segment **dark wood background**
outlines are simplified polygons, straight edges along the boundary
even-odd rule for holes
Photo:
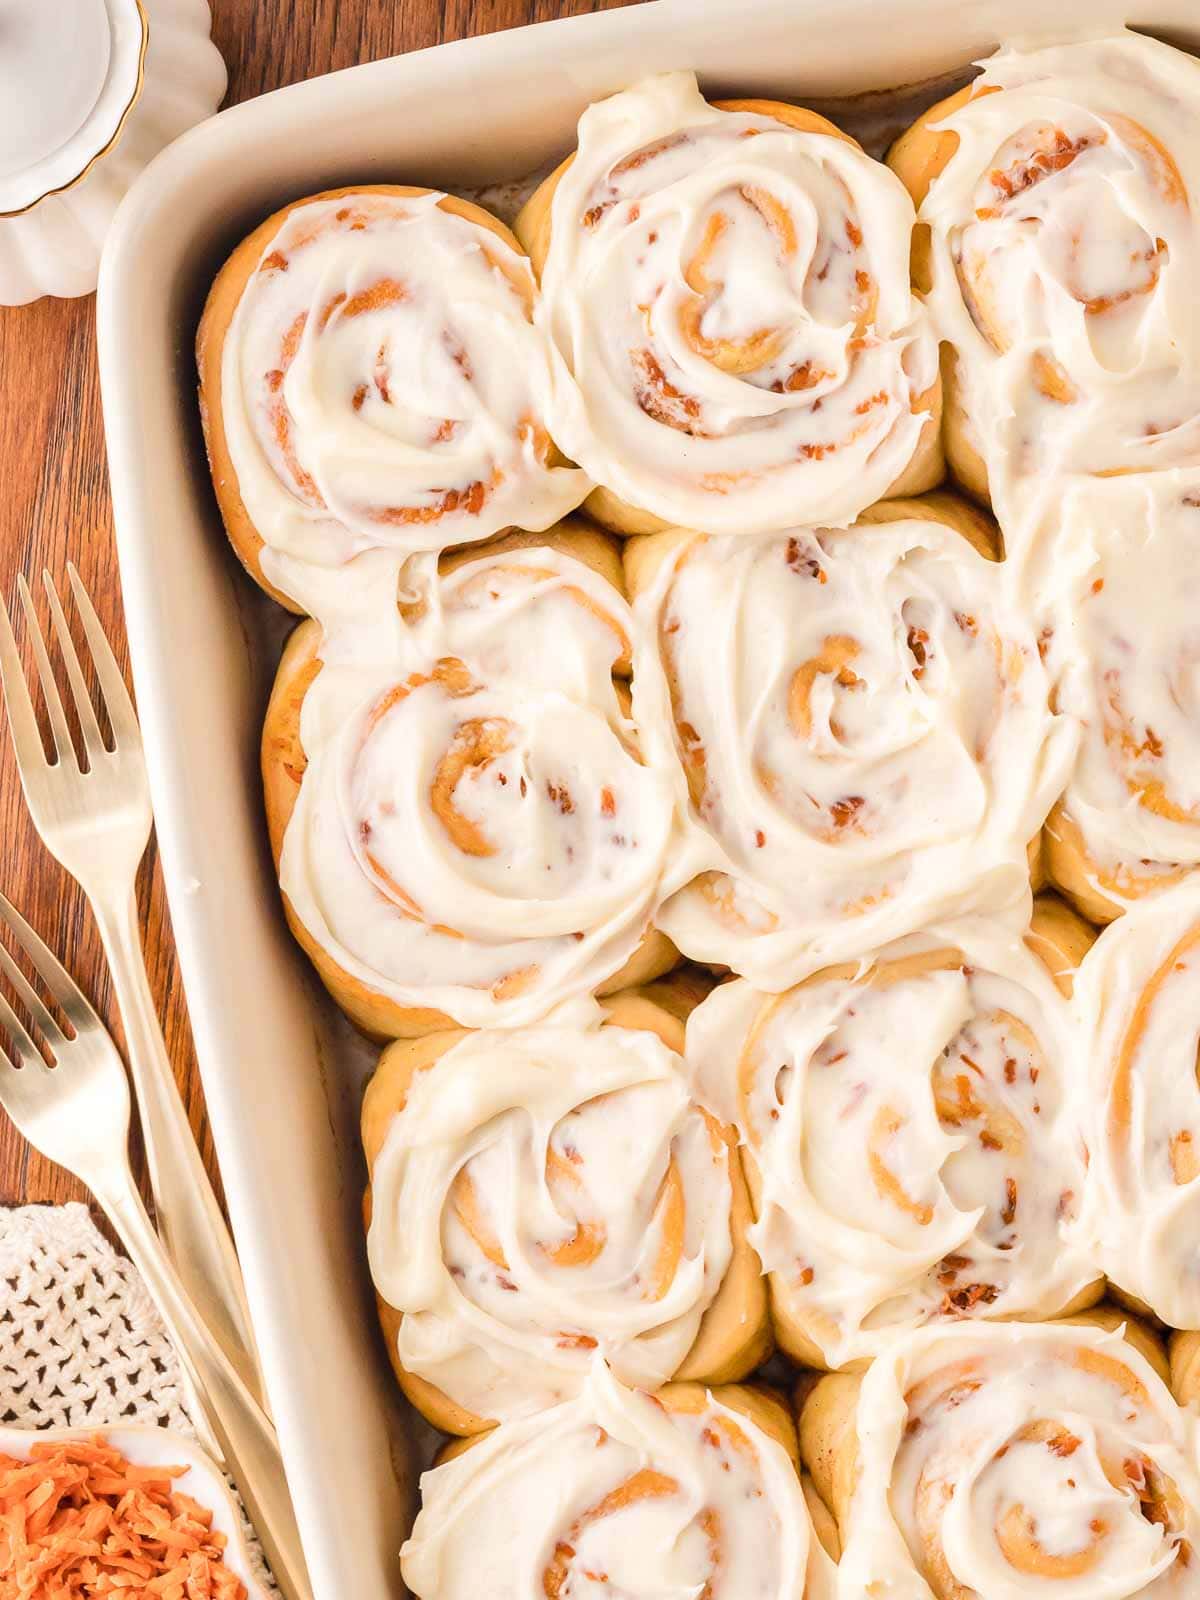
[[[68,558],[75,561],[122,658],[125,648],[95,355],[94,300],[45,300],[27,308],[0,309],[0,590],[11,604],[17,572],[39,573],[44,566],[61,580]],[[213,36],[230,68],[227,105],[320,73],[466,36],[621,5],[630,0],[213,0]],[[121,1039],[99,941],[82,895],[45,850],[28,820],[7,733],[0,737],[0,884],[57,951]],[[153,986],[176,1071],[207,1160],[215,1170],[162,885],[152,850],[143,867],[140,896],[144,938]],[[87,1198],[78,1184],[28,1149],[0,1111],[0,1205]]]

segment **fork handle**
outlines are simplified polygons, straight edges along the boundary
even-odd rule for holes
[[[139,931],[136,893],[132,890],[119,908],[94,903],[96,918],[112,976],[125,1034],[127,1055],[135,1088],[158,1227],[187,1294],[251,1394],[265,1406],[255,1344],[241,1272],[233,1242],[206,1171],[175,1078],[151,994]]]
[[[186,1293],[126,1168],[93,1191],[147,1287],[183,1365],[198,1394],[285,1600],[313,1600],[275,1429],[226,1356]]]

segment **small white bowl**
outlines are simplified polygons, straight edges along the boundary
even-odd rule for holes
[[[74,0],[70,7],[46,0],[0,0],[0,305],[21,305],[47,294],[74,298],[96,287],[101,249],[114,212],[136,177],[168,143],[213,112],[226,92],[226,67],[210,38],[211,16],[207,0]],[[4,71],[19,61],[19,83],[5,86]]]
[[[213,1512],[213,1528],[227,1537],[224,1564],[246,1585],[248,1600],[272,1600],[254,1574],[242,1528],[241,1514],[218,1467],[191,1438],[154,1426],[124,1424],[111,1427],[28,1429],[0,1426],[0,1453],[21,1460],[28,1459],[35,1445],[90,1440],[98,1435],[133,1464],[143,1466],[186,1466],[189,1471],[174,1481],[178,1489]]]

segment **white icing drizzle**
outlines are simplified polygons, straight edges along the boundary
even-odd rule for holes
[[[1084,1180],[1078,1080],[1066,1006],[1046,971],[1018,939],[998,938],[988,924],[964,924],[950,931],[907,939],[860,964],[828,971],[779,996],[764,996],[743,981],[719,987],[688,1020],[687,1054],[702,1099],[736,1127],[750,1157],[757,1220],[749,1238],[832,1367],[879,1354],[899,1332],[937,1318],[1053,1316],[1099,1275],[1074,1239]]]
[[[1079,830],[1103,892],[1114,899],[1131,898],[1200,864],[1200,475],[1170,471],[1098,483],[1074,482],[1062,500],[1056,544],[1055,580],[1040,596],[1054,622],[1053,661],[1063,663],[1057,698],[1059,708],[1079,721],[1082,731],[1078,760],[1062,804],[1067,822]]]
[[[926,1329],[896,1343],[865,1375],[857,1410],[859,1473],[839,1575],[843,1596],[905,1600],[1183,1600],[1194,1593],[1200,1506],[1195,1417],[1179,1408],[1149,1364],[1117,1334],[1084,1327],[993,1324]]]
[[[1114,1283],[1148,1303],[1157,1315],[1176,1328],[1200,1328],[1200,1088],[1196,1076],[1200,1033],[1200,884],[1191,878],[1173,890],[1133,908],[1103,932],[1082,963],[1075,992],[1080,1042],[1090,1077],[1089,1178],[1085,1216],[1097,1258]]]
[[[594,1003],[580,1020],[510,1032],[467,1035],[413,1082],[374,1165],[370,1258],[376,1287],[403,1315],[398,1344],[401,1363],[476,1415],[503,1421],[543,1410],[579,1392],[596,1349],[624,1382],[654,1390],[673,1376],[690,1349],[731,1259],[729,1152],[719,1125],[691,1102],[680,1058],[652,1033],[606,1025]]]
[[[309,933],[351,974],[403,1006],[434,1007],[466,1026],[516,1026],[538,1020],[561,999],[589,990],[617,971],[638,946],[657,900],[673,821],[669,780],[638,759],[636,730],[621,711],[610,672],[627,648],[633,622],[626,602],[589,568],[561,552],[539,548],[490,554],[440,579],[409,565],[407,619],[390,603],[326,636],[323,667],[304,699],[300,735],[309,762],[284,840],[280,873],[283,890]]]
[[[727,964],[762,987],[774,989],[948,916],[987,908],[1021,926],[1029,917],[1026,848],[1067,779],[1076,732],[1048,709],[1048,682],[1031,625],[1007,597],[1001,567],[982,558],[958,533],[931,521],[908,520],[838,532],[805,529],[764,541],[686,539],[635,605],[640,641],[634,708],[654,761],[675,761],[696,881],[664,905],[658,922],[693,959]]]
[[[679,1600],[700,1595],[722,1600],[819,1600],[830,1593],[830,1565],[815,1542],[797,1472],[782,1446],[749,1420],[710,1397],[697,1411],[679,1412],[621,1384],[597,1361],[580,1397],[529,1419],[503,1424],[461,1455],[421,1477],[422,1509],[402,1553],[403,1578],[419,1600],[545,1600],[544,1596],[589,1600],[615,1594],[633,1600]]]
[[[1200,330],[1194,287],[1200,270],[1194,209],[1200,198],[1200,69],[1193,57],[1144,36],[1122,33],[1022,52],[1006,48],[986,62],[974,98],[939,125],[958,135],[958,149],[930,189],[918,215],[931,228],[933,287],[928,303],[937,333],[956,347],[970,434],[988,464],[991,492],[1012,551],[1019,550],[1032,503],[1053,509],[1061,472],[1109,473],[1183,465],[1200,455]]]
[[[401,555],[483,539],[513,524],[543,530],[580,502],[589,488],[581,472],[548,465],[549,442],[543,419],[549,378],[547,343],[532,322],[535,290],[530,266],[511,246],[484,226],[441,208],[438,193],[405,196],[364,193],[296,206],[270,241],[243,292],[226,335],[221,375],[223,417],[240,494],[264,544],[262,568],[277,588],[319,609],[335,574],[363,553],[381,549]]]
[[[913,457],[927,409],[923,396],[937,381],[937,354],[907,276],[913,207],[898,179],[848,141],[822,132],[799,132],[767,116],[725,112],[706,104],[691,72],[655,77],[589,108],[580,119],[577,154],[556,188],[539,315],[557,347],[552,425],[561,447],[621,499],[671,522],[729,534],[781,528],[803,520],[844,522],[887,492]]]

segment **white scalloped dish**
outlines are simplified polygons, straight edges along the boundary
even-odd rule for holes
[[[226,90],[226,68],[209,36],[211,18],[207,0],[79,0],[67,7],[40,1],[0,15],[0,51],[10,28],[9,49],[21,62],[19,82],[6,88],[0,108],[0,305],[21,305],[45,295],[76,297],[95,289],[105,236],[122,198],[145,167],[172,140],[215,110]]]

